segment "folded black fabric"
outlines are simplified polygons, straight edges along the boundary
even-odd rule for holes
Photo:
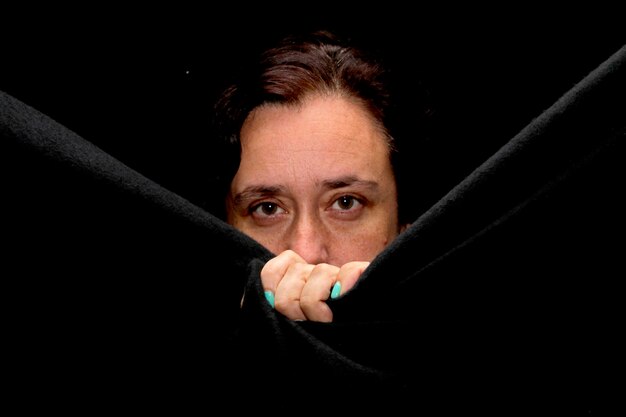
[[[45,115],[4,93],[0,97],[2,204],[3,271],[2,290],[10,331],[5,338],[11,368],[10,383],[24,404],[58,406],[88,404],[117,407],[130,401],[134,404],[145,403],[158,409],[167,404],[179,406],[183,398],[203,398],[209,385],[230,376],[241,301],[250,259],[269,259],[269,251],[210,214],[145,177]]]
[[[586,414],[612,395],[618,355],[616,341],[624,322],[617,314],[624,237],[622,200],[626,122],[626,50],[624,46],[554,103],[419,218],[375,260],[354,289],[330,304],[335,314],[334,323],[291,322],[270,309],[263,296],[257,273],[272,253],[197,206],[148,179],[43,114],[7,94],[0,93],[0,163],[2,171],[3,296],[6,307],[10,393],[28,406],[45,405],[52,409],[129,409],[144,410],[227,407],[236,410],[249,403],[275,410],[338,411],[407,410],[427,415],[472,412],[483,414]]]

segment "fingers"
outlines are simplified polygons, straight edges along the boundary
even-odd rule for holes
[[[311,272],[315,266],[310,264],[302,263],[293,263],[287,270],[281,281],[279,282],[274,294],[275,309],[290,319],[295,320],[306,320],[307,318],[301,306],[301,295]]]
[[[348,291],[355,285],[363,271],[367,268],[370,262],[351,262],[344,265],[340,268],[329,264],[318,264],[312,270],[302,290],[300,298],[300,307],[308,320],[323,322],[332,322],[333,316],[332,311],[326,302],[329,297],[336,298]]]
[[[261,270],[261,276],[264,289],[275,293],[279,283],[283,278],[290,266],[297,263],[307,264],[305,260],[295,252],[291,250],[287,250],[268,261]]]
[[[336,280],[338,284],[333,286],[331,294],[332,298],[336,298],[353,288],[356,283],[364,271],[369,266],[370,262],[354,261],[345,264],[340,268]]]
[[[308,320],[323,322],[331,322],[333,317],[332,311],[325,301],[330,297],[330,290],[336,282],[340,268],[327,264],[317,264],[311,271],[301,293],[300,300],[300,307],[304,314]]]
[[[370,263],[357,261],[348,263],[340,267],[322,263],[315,265],[309,264],[294,251],[287,250],[266,263],[261,272],[262,284],[269,303],[279,312],[292,320],[309,320],[323,322],[331,322],[333,318],[332,311],[326,302],[329,297],[336,298],[342,295],[353,287]]]
[[[286,250],[266,263],[261,271],[262,284],[268,301],[275,309],[290,319],[295,320],[306,320],[306,316],[300,306],[300,296],[309,275],[314,266],[306,263],[306,261],[295,252],[291,250]]]

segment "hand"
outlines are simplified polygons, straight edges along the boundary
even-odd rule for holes
[[[370,263],[358,261],[350,262],[340,267],[324,263],[315,265],[307,263],[302,257],[292,250],[286,250],[266,263],[261,272],[261,278],[263,287],[269,302],[274,304],[274,308],[288,318],[294,320],[308,320],[324,322],[332,322],[333,314],[326,301],[331,295],[334,299],[353,287],[362,273]]]

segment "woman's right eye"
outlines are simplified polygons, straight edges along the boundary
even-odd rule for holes
[[[263,202],[250,207],[250,213],[255,216],[269,217],[286,212],[278,204],[271,202]]]

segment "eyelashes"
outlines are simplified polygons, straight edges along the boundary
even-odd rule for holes
[[[341,216],[355,212],[359,212],[366,206],[366,199],[349,194],[344,194],[333,200],[328,209],[330,212]],[[247,213],[254,218],[260,220],[277,218],[278,217],[289,212],[286,208],[282,207],[280,203],[276,201],[263,201],[259,202],[256,202],[250,205],[247,210]]]
[[[356,205],[363,205],[362,199],[356,197],[351,195],[343,195],[336,199],[331,206],[331,208],[339,210],[348,210],[352,209]]]
[[[263,216],[274,216],[286,212],[279,204],[274,202],[267,201],[259,203],[252,205],[248,208],[248,213],[252,215]]]

